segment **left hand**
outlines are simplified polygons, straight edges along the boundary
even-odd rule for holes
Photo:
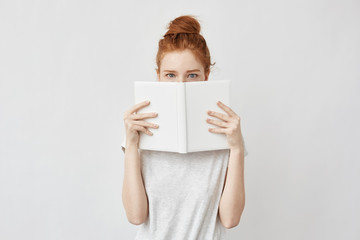
[[[209,131],[213,133],[226,133],[227,139],[230,149],[239,149],[243,150],[244,148],[242,137],[240,122],[240,117],[229,107],[224,104],[220,101],[218,101],[217,104],[220,108],[224,110],[227,114],[225,114],[213,111],[207,111],[208,115],[221,119],[222,121],[207,118],[205,122],[221,127],[219,128],[209,128]]]

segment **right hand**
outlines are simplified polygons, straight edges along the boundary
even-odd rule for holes
[[[135,105],[125,112],[124,117],[124,122],[126,134],[126,145],[130,144],[134,144],[138,147],[140,136],[139,131],[144,132],[144,133],[149,135],[150,136],[154,134],[148,130],[147,127],[157,128],[160,126],[159,125],[152,123],[151,123],[141,120],[147,118],[152,118],[157,117],[158,114],[154,112],[148,113],[134,113],[136,112],[140,109],[150,104],[145,101],[135,104]]]

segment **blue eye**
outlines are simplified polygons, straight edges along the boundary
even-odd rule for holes
[[[192,78],[196,78],[197,76],[197,74],[189,74],[189,77]]]
[[[171,78],[175,77],[175,75],[171,73],[165,75],[169,77]]]

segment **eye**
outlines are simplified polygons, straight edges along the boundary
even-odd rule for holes
[[[171,73],[165,75],[170,78],[171,78],[175,77],[175,74]]]
[[[193,73],[188,75],[190,79],[191,78],[195,78],[199,75]]]

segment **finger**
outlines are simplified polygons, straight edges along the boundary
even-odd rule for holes
[[[136,125],[134,123],[133,128],[134,129],[137,131],[139,131],[151,136],[152,135],[154,134],[146,128],[138,125]]]
[[[208,123],[221,127],[228,127],[228,124],[223,121],[220,121],[212,119],[207,118],[206,121]]]
[[[228,116],[224,114],[213,111],[208,110],[210,111],[206,112],[208,113],[208,115],[216,117],[223,120],[227,122],[231,121],[231,118]]]
[[[134,124],[140,125],[146,127],[157,128],[160,126],[157,124],[144,121],[135,121]]]
[[[150,104],[150,101],[145,101],[138,103],[133,106],[128,112],[130,114],[132,114],[136,112],[140,109]]]
[[[153,118],[158,116],[158,114],[154,112],[150,112],[152,113],[140,113],[129,115],[130,119],[137,120],[147,118]]]
[[[209,128],[208,131],[214,133],[226,133],[226,129],[224,128]]]
[[[221,108],[227,113],[231,116],[235,116],[236,114],[232,109],[220,101],[219,102],[218,100],[217,105]]]

